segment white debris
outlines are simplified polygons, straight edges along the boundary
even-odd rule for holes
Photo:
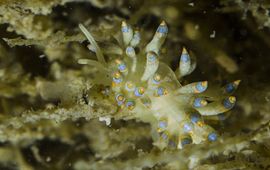
[[[51,157],[48,156],[46,159],[46,162],[50,162],[51,161]]]
[[[210,36],[210,38],[215,38],[216,34],[216,31],[214,29],[213,32]]]
[[[39,58],[43,58],[46,57],[45,54],[43,54],[39,56]]]
[[[99,121],[104,122],[105,122],[108,127],[111,123],[111,118],[109,117],[99,117]]]
[[[188,4],[188,5],[193,7],[194,5],[194,3],[192,2]]]

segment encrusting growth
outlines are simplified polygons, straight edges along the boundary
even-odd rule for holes
[[[119,107],[120,111],[124,111],[131,112],[135,118],[144,122],[150,123],[152,127],[152,136],[155,145],[161,148],[169,147],[182,149],[185,145],[193,143],[198,144],[207,140],[211,142],[218,140],[218,135],[215,130],[204,122],[204,117],[218,115],[232,109],[237,99],[231,95],[237,88],[240,82],[239,80],[233,82],[214,92],[208,89],[208,81],[196,82],[182,86],[178,80],[188,75],[195,69],[196,65],[195,59],[188,52],[184,47],[181,53],[179,67],[175,73],[165,64],[159,61],[159,51],[168,33],[168,28],[164,20],[158,27],[151,41],[147,44],[145,48],[141,48],[137,54],[134,49],[139,47],[141,39],[140,32],[134,29],[123,20],[121,27],[122,35],[119,46],[123,51],[123,55],[119,55],[111,61],[106,61],[102,52],[92,36],[81,23],[79,27],[91,44],[92,50],[96,53],[98,61],[86,59],[80,59],[78,63],[94,65],[98,67],[103,67],[103,71],[107,72],[111,77],[111,97]]]

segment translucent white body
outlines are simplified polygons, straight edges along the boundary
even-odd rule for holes
[[[111,76],[111,97],[119,107],[119,112],[129,112],[138,120],[145,122],[150,123],[152,127],[152,135],[155,145],[162,149],[163,147],[182,148],[186,145],[192,143],[197,144],[207,140],[211,142],[217,140],[217,135],[213,128],[204,123],[203,116],[211,116],[220,114],[229,110],[233,107],[236,101],[235,97],[231,95],[236,89],[240,82],[239,80],[228,84],[219,90],[213,91],[207,89],[208,85],[207,81],[193,83],[183,86],[177,80],[191,73],[196,68],[196,63],[193,57],[183,48],[178,69],[175,74],[166,64],[159,61],[159,50],[165,40],[168,30],[166,23],[163,21],[158,28],[152,40],[145,47],[140,49],[140,53],[136,54],[135,50],[140,44],[140,33],[134,30],[125,22],[122,23],[121,32],[122,30],[122,39],[118,41],[123,43],[118,47],[121,48],[124,54],[110,61],[106,62],[101,50],[89,32],[81,24],[79,26],[95,50],[99,64],[92,60],[82,59],[78,62],[82,64],[88,64],[98,67]]]

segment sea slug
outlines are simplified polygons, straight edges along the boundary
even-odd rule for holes
[[[110,75],[111,85],[110,87],[111,93],[109,94],[111,98],[119,108],[119,111],[131,113],[138,120],[145,122],[150,123],[152,128],[152,137],[155,145],[160,148],[164,148],[169,147],[181,149],[188,144],[198,144],[205,141],[213,142],[218,140],[218,135],[213,128],[205,123],[204,118],[210,116],[219,115],[233,108],[237,99],[231,94],[239,87],[240,79],[230,83],[221,88],[212,89],[208,89],[208,81],[202,81],[184,85],[179,82],[183,77],[189,75],[196,67],[196,63],[193,55],[183,48],[180,57],[179,67],[174,73],[168,65],[160,61],[160,50],[168,33],[168,27],[163,20],[158,27],[151,41],[145,46],[142,44],[140,32],[134,29],[123,20],[121,27],[121,37],[116,45],[121,52],[110,61],[106,61],[102,50],[92,36],[82,24],[78,26],[90,42],[89,49],[96,53],[98,61],[87,59],[81,59],[77,62],[81,64],[89,64],[96,67]]]

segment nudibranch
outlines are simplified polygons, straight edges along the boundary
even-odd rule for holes
[[[152,128],[152,137],[155,145],[162,149],[168,147],[181,149],[188,144],[198,144],[205,141],[212,142],[218,140],[218,134],[212,127],[206,124],[205,120],[209,117],[221,115],[234,107],[237,99],[231,94],[239,87],[240,79],[219,88],[208,89],[208,81],[202,81],[184,85],[180,83],[182,78],[190,74],[196,68],[196,63],[193,55],[184,48],[181,50],[179,66],[175,73],[167,64],[160,62],[160,50],[168,33],[168,27],[164,21],[159,25],[151,41],[145,46],[143,46],[140,32],[123,21],[121,27],[121,36],[119,36],[117,47],[121,52],[117,54],[112,54],[111,61],[106,61],[102,50],[93,37],[82,24],[78,26],[90,42],[89,49],[96,54],[98,61],[87,59],[81,59],[77,62],[81,64],[89,64],[93,66],[98,67],[109,75],[111,83],[110,87],[111,91],[109,95],[122,112],[129,112],[136,119],[145,122],[150,123]],[[106,77],[98,77],[102,79]]]

